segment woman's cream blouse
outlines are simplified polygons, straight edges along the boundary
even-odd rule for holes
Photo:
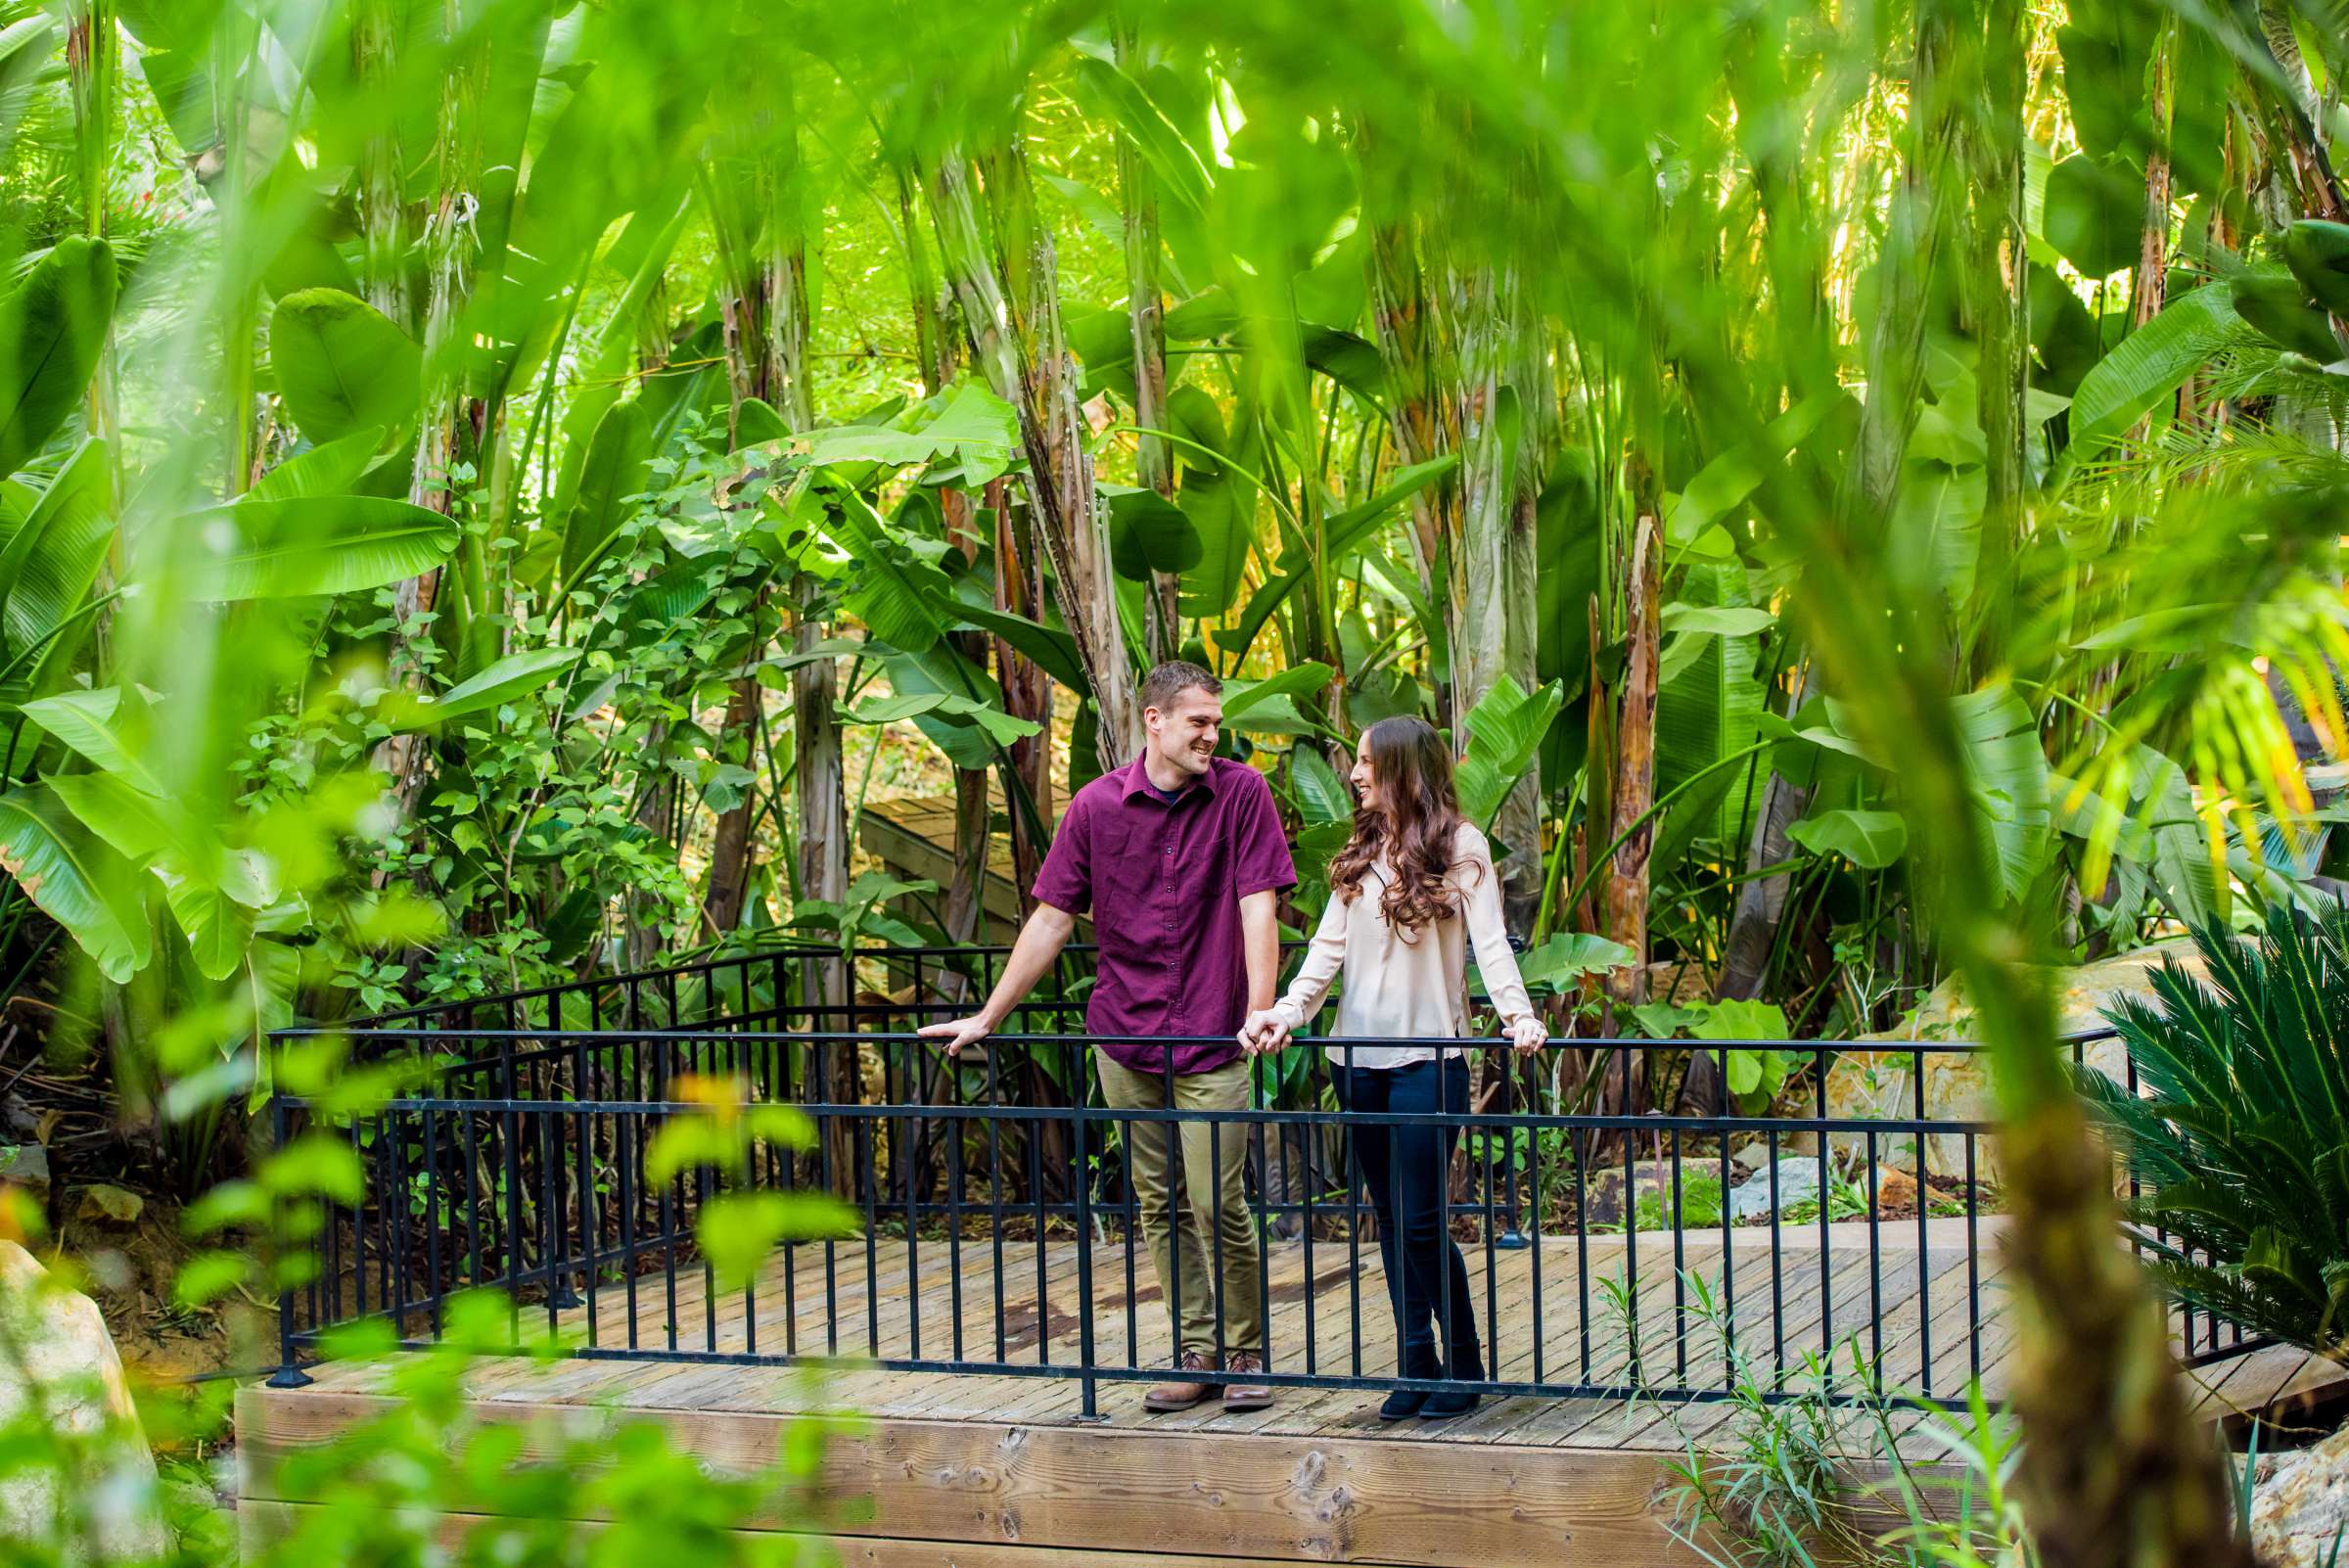
[[[1465,977],[1466,946],[1473,944],[1481,978],[1504,1024],[1532,1014],[1532,1005],[1505,934],[1499,880],[1486,836],[1464,821],[1457,830],[1446,884],[1454,890],[1455,913],[1406,936],[1389,925],[1380,904],[1391,871],[1383,855],[1353,899],[1332,895],[1298,973],[1273,1012],[1295,1033],[1315,1015],[1336,979],[1344,980],[1332,1036],[1351,1038],[1469,1037]],[[1356,1046],[1351,1058],[1357,1068],[1388,1069],[1437,1057],[1432,1046]],[[1333,1060],[1346,1060],[1344,1048],[1331,1047]]]

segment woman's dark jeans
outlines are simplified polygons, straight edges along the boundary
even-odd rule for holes
[[[1459,1127],[1377,1125],[1351,1129],[1357,1163],[1377,1215],[1379,1247],[1399,1334],[1398,1375],[1481,1380],[1484,1375],[1464,1257],[1444,1227],[1444,1197]],[[1387,1069],[1336,1067],[1333,1076],[1341,1105],[1352,1111],[1394,1114],[1465,1113],[1470,1095],[1466,1059],[1457,1056]],[[1440,1360],[1436,1350],[1449,1332],[1450,1356]]]

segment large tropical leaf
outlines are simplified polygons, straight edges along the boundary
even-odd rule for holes
[[[933,692],[896,694],[853,705],[845,712],[850,722],[878,725],[939,713],[973,723],[1001,747],[1040,732],[1040,724],[1004,714],[983,702],[953,693]]]
[[[121,721],[122,693],[119,687],[66,692],[23,704],[22,712],[41,728],[81,757],[147,795],[161,797],[167,792],[139,757],[140,739],[133,724]]]
[[[82,397],[94,370],[116,299],[117,277],[115,258],[105,241],[78,237],[62,241],[35,264],[26,279],[0,303],[0,476],[20,470],[57,433]]]
[[[1532,762],[1550,724],[1563,705],[1563,686],[1553,681],[1528,695],[1505,673],[1498,676],[1465,718],[1469,739],[1457,768],[1456,785],[1463,815],[1487,832],[1505,799]]]
[[[1221,703],[1223,721],[1226,727],[1244,729],[1250,727],[1239,721],[1250,712],[1276,698],[1310,695],[1325,687],[1334,673],[1327,665],[1308,661],[1258,680],[1233,680],[1225,682]]]
[[[1817,812],[1788,828],[1789,839],[1814,853],[1838,854],[1864,869],[1881,869],[1895,863],[1907,851],[1907,834],[1904,820],[1897,811],[1845,808]]]
[[[1667,525],[1667,538],[1676,547],[1684,547],[1745,501],[1768,475],[1768,470],[1813,435],[1827,416],[1851,398],[1847,392],[1811,396],[1769,423],[1754,443],[1735,446],[1712,458],[1688,483],[1672,508]]]
[[[1994,853],[1996,876],[2004,898],[2021,899],[2047,861],[2051,829],[2050,771],[2032,712],[2009,687],[2001,683],[1958,696],[1951,701],[1966,764],[1967,783]]]
[[[1668,864],[1698,836],[1735,842],[1745,830],[1767,775],[1763,766],[1715,765],[1754,745],[1767,697],[1755,673],[1767,613],[1741,602],[1747,597],[1741,567],[1701,567],[1687,576],[1692,598],[1714,602],[1678,604],[1666,615],[1673,631],[1661,671],[1654,722],[1655,781],[1659,797],[1686,783],[1693,786],[1668,807],[1653,855]]]
[[[529,649],[499,660],[434,699],[401,692],[388,693],[378,712],[377,718],[396,730],[422,728],[491,710],[536,691],[577,661],[581,650],[562,647]]]
[[[577,585],[617,540],[626,514],[625,499],[646,489],[652,451],[649,425],[640,402],[630,400],[615,404],[595,427],[577,482],[576,499],[565,521],[559,577],[566,590]]]
[[[253,501],[293,500],[343,495],[351,492],[374,462],[387,433],[382,427],[363,427],[327,443],[312,446],[270,469],[246,493],[244,499]]]
[[[844,598],[850,609],[874,636],[906,652],[919,653],[933,646],[945,630],[937,603],[951,596],[951,584],[943,572],[909,552],[861,493],[836,485],[824,490],[821,529],[856,565]]]
[[[152,928],[136,897],[134,873],[114,853],[90,837],[47,789],[33,784],[0,793],[0,864],[37,907],[61,925],[109,980],[126,982],[152,959]]]
[[[1196,564],[1184,571],[1181,588],[1181,613],[1205,619],[1220,616],[1229,609],[1242,583],[1253,537],[1253,492],[1227,473],[1206,472],[1186,464],[1181,468],[1176,503],[1189,521],[1200,550]]]
[[[1635,964],[1639,956],[1628,946],[1594,935],[1580,933],[1554,934],[1520,959],[1520,975],[1529,986],[1544,986],[1559,991],[1566,991],[1587,976]]]
[[[188,849],[194,842],[194,828],[178,808],[156,793],[144,791],[115,772],[55,773],[44,781],[47,787],[89,831],[134,865],[142,866],[164,854]]]
[[[1196,569],[1204,559],[1205,545],[1190,515],[1150,488],[1102,487],[1109,500],[1109,528],[1113,566],[1119,575],[1134,581],[1148,581],[1154,572],[1179,575]]]
[[[299,428],[314,442],[325,443],[369,427],[401,428],[416,418],[422,371],[421,350],[396,324],[357,297],[335,289],[300,290],[278,300],[269,327],[270,357],[281,393]]]
[[[457,541],[458,528],[450,519],[404,501],[363,496],[329,496],[271,501],[245,501],[195,513],[180,523],[199,546],[177,572],[173,586],[190,598],[226,601],[300,597],[352,592],[398,583],[444,562]]]
[[[1314,745],[1301,742],[1290,754],[1291,782],[1305,822],[1312,825],[1352,822],[1354,802],[1351,790]]]
[[[2070,439],[2073,450],[2087,455],[2121,435],[2181,386],[2240,326],[2233,308],[2231,284],[2220,279],[2170,300],[2160,313],[2126,338],[2083,376],[2070,407]]]
[[[1072,635],[1061,627],[1043,624],[1028,618],[976,603],[958,595],[944,601],[944,611],[955,620],[998,637],[1060,683],[1080,691],[1090,689]]]
[[[25,656],[46,643],[85,605],[116,526],[109,510],[110,459],[104,442],[84,441],[0,551],[0,594],[6,594],[0,621],[10,656]]]

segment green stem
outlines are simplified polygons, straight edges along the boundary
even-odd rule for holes
[[[1563,907],[1572,908],[1589,889],[1616,851],[1644,825],[1659,815],[1667,806],[1711,774],[1741,761],[1749,756],[1775,745],[1775,740],[1763,740],[1717,760],[1675,786],[1633,821],[1597,855],[1593,857],[1589,868],[1563,902]],[[1543,930],[1552,905],[1545,887],[1544,899],[1537,913],[1535,930]]]

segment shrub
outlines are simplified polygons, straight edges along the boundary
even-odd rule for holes
[[[2142,1192],[2125,1205],[2144,1243],[2149,1268],[2183,1301],[2273,1337],[2328,1356],[2344,1348],[2343,1308],[2349,1305],[2349,910],[2336,905],[2320,915],[2277,907],[2255,938],[2205,928],[2194,935],[2211,978],[2207,985],[2171,961],[2152,980],[2154,1002],[2124,997],[2107,1012],[2133,1055],[2142,1086],[2138,1094],[2086,1068],[2077,1073],[2081,1090],[2114,1137]]]

